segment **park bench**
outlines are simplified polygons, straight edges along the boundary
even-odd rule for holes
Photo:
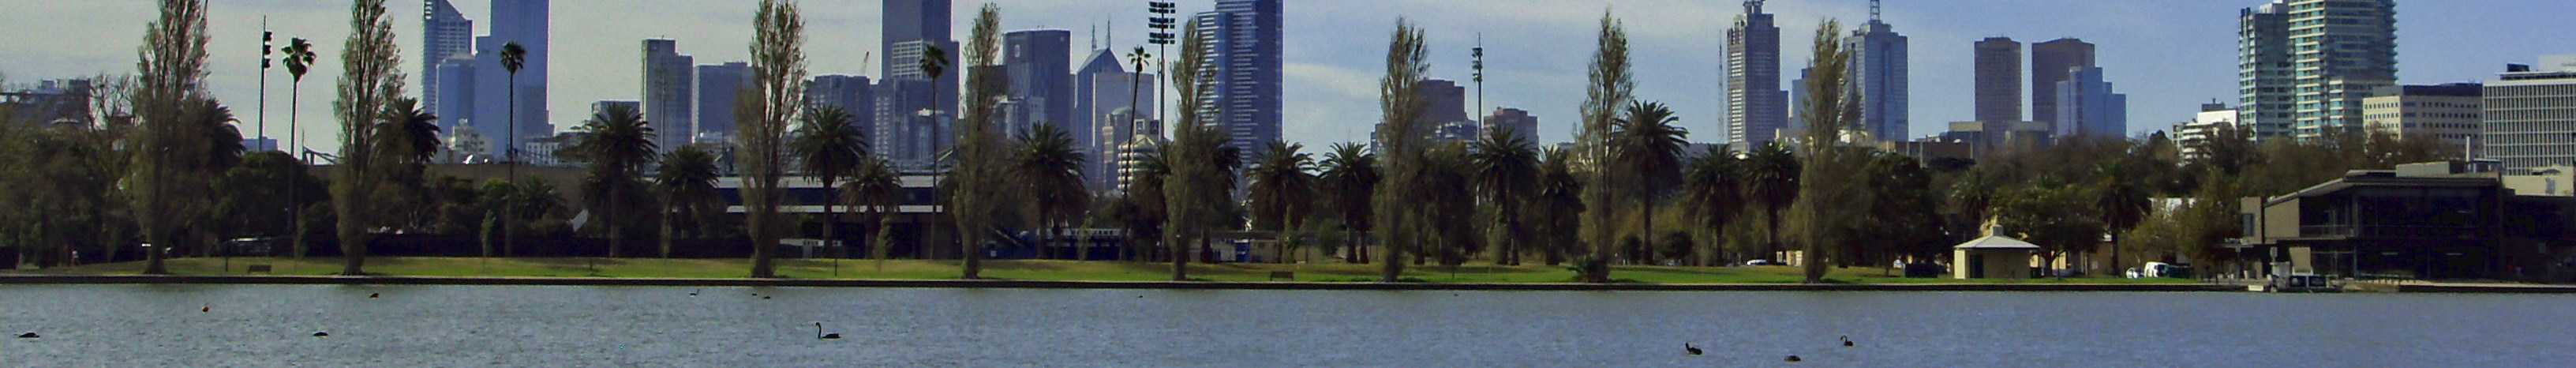
[[[273,274],[273,268],[269,265],[248,265],[246,267],[245,274],[252,273],[268,273]]]
[[[1278,281],[1283,280],[1294,281],[1295,279],[1294,271],[1271,271],[1268,276],[1270,281]]]

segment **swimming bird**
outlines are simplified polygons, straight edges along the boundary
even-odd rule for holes
[[[1841,339],[1842,345],[1845,347],[1853,347],[1854,343],[1846,336],[1842,336]]]
[[[210,311],[210,306],[201,305],[201,313],[211,312]]]
[[[698,296],[700,290],[693,290],[692,292],[688,294],[688,296],[693,297]]]
[[[773,298],[769,296],[762,296],[762,299],[766,300],[771,299]]]
[[[1704,354],[1703,353],[1702,349],[1692,346],[1690,343],[1686,342],[1685,347],[1687,354],[1695,356]]]
[[[825,340],[838,339],[842,337],[837,333],[831,333],[827,334],[822,332],[823,326],[819,321],[814,324],[817,329],[817,338]]]
[[[330,333],[323,331],[316,331],[311,334],[311,336],[316,337],[328,337]]]
[[[27,332],[17,335],[18,338],[40,338],[40,335],[33,332]]]
[[[1800,357],[1796,355],[1789,355],[1783,360],[1786,362],[1799,362],[1803,360]]]
[[[370,298],[378,298],[380,297],[380,293],[371,293],[369,297]]]

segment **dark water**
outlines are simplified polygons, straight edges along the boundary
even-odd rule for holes
[[[0,333],[39,332],[44,338],[0,340],[0,366],[972,366],[1405,366],[1409,367],[1782,366],[1784,355],[1801,354],[1804,366],[2266,366],[2564,366],[2576,361],[2576,297],[2499,295],[2280,295],[2220,293],[1545,292],[1454,292],[1185,291],[439,286],[0,286]],[[816,340],[814,321],[845,339]],[[1683,356],[1682,343],[1695,341],[1709,355]],[[1840,347],[1840,335],[1850,335],[1859,347]]]

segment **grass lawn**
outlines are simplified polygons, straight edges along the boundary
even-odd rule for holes
[[[367,260],[366,270],[378,275],[409,276],[735,278],[748,275],[748,259],[536,258],[375,257]],[[1168,281],[1170,264],[1097,261],[987,260],[983,276],[996,279],[1086,281]],[[824,279],[953,279],[960,273],[958,260],[843,260],[836,262],[824,260],[776,259],[779,274],[791,278]],[[1801,269],[1790,267],[1716,267],[1621,266],[1614,269],[1612,278],[1636,282],[1667,284],[1723,283],[1800,283]],[[1191,264],[1191,277],[1205,281],[1267,282],[1270,271],[1294,271],[1297,281],[1348,282],[1374,281],[1382,265],[1376,264]],[[1574,274],[1565,268],[1535,265],[1503,266],[1476,264],[1453,268],[1444,266],[1406,266],[1406,277],[1434,283],[1545,283],[1572,282]],[[167,260],[168,270],[177,275],[241,274],[247,265],[270,264],[278,275],[332,275],[340,270],[340,259],[316,257],[299,260],[278,258],[231,258],[228,272],[223,258],[188,258]],[[2098,278],[2008,280],[1913,279],[1881,276],[1890,273],[1884,268],[1831,269],[1827,282],[1850,283],[2192,283],[2181,279],[2132,279]],[[13,272],[23,274],[136,274],[144,267],[141,261]]]

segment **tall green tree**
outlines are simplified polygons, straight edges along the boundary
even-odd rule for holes
[[[1254,229],[1280,234],[1279,254],[1274,258],[1274,262],[1285,263],[1288,245],[1297,243],[1292,232],[1303,227],[1303,222],[1310,217],[1315,206],[1316,178],[1312,171],[1315,165],[1311,154],[1302,152],[1304,145],[1275,140],[1266,143],[1265,153],[1249,171],[1250,184],[1249,191]]]
[[[2096,165],[2092,192],[2095,196],[2092,203],[2106,228],[2105,233],[2111,236],[2112,245],[2111,269],[2123,269],[2122,256],[2124,239],[2119,239],[2120,235],[2135,227],[2149,215],[2154,206],[2146,185],[2143,181],[2144,170],[2128,158],[2104,161]]]
[[[590,198],[590,207],[601,211],[610,240],[609,257],[620,257],[625,233],[622,207],[631,200],[629,194],[641,186],[644,168],[653,161],[659,148],[653,130],[636,109],[630,106],[613,106],[599,112],[575,129],[587,133],[571,147],[575,156],[588,163],[585,198]]]
[[[1423,118],[1428,103],[1417,91],[1428,70],[1425,33],[1406,19],[1399,18],[1388,47],[1385,76],[1380,81],[1382,124],[1376,133],[1385,175],[1373,201],[1379,223],[1377,235],[1383,254],[1380,282],[1398,282],[1402,272],[1401,255],[1416,251],[1426,237],[1422,234],[1424,217],[1408,196],[1418,193],[1422,183],[1430,126]]]
[[[517,80],[518,73],[524,66],[526,58],[526,48],[515,41],[504,43],[499,52],[499,62],[508,75],[509,82],[507,100],[507,130],[502,137],[503,162],[507,165],[507,180],[516,186],[518,179],[517,170],[521,159],[519,155],[522,142],[518,136],[519,130],[516,124],[520,111],[516,106],[519,87]],[[505,227],[503,238],[505,256],[515,255],[515,243],[518,233],[511,230],[517,227]],[[506,214],[507,217],[520,217]]]
[[[1052,245],[1067,223],[1079,218],[1091,199],[1081,173],[1088,159],[1074,144],[1071,134],[1053,124],[1036,124],[1020,132],[1015,138],[1011,160],[1010,177],[1021,187],[1016,190],[1028,197],[1034,228],[1039,234],[1039,256],[1052,257]]]
[[[824,217],[822,228],[823,238],[828,240],[835,249],[845,246],[845,242],[838,232],[841,222],[836,206],[843,179],[854,176],[867,155],[867,141],[855,116],[840,107],[824,105],[807,111],[789,144],[790,154],[798,159],[805,174],[816,178],[822,183],[826,199],[823,203]]]
[[[136,136],[132,172],[126,173],[138,222],[148,243],[158,247],[147,248],[146,274],[167,274],[163,261],[168,249],[179,245],[192,220],[190,214],[203,208],[206,168],[212,165],[206,160],[207,142],[200,139],[211,127],[203,124],[214,111],[204,107],[213,103],[203,94],[207,36],[206,5],[202,0],[160,0],[158,19],[148,24],[137,66],[141,82],[133,97],[140,136]]]
[[[294,159],[305,149],[297,137],[303,136],[299,125],[300,109],[300,84],[318,58],[313,46],[307,39],[299,38],[291,38],[288,46],[280,50],[284,55],[283,60],[292,78],[290,88],[290,105],[288,109],[290,114],[288,139],[289,143],[285,149],[290,159]],[[306,206],[292,209],[295,228],[291,237],[292,255],[299,260],[307,254],[307,244],[305,240],[307,222],[303,221]],[[303,203],[304,190],[300,187],[290,185],[288,189],[289,202]],[[302,159],[295,159],[301,164]]]
[[[1439,265],[1455,267],[1463,264],[1469,255],[1483,252],[1482,240],[1474,235],[1477,198],[1472,190],[1460,190],[1473,187],[1475,170],[1464,142],[1443,142],[1432,145],[1422,153],[1418,182],[1407,196],[1414,203],[1412,213],[1414,224],[1419,227],[1417,244],[1428,245],[1433,249],[1415,249],[1417,264],[1424,258],[1436,258]]]
[[[805,23],[798,5],[792,0],[762,0],[755,15],[754,38],[750,46],[751,80],[735,112],[738,119],[736,157],[745,181],[740,191],[745,208],[745,230],[753,242],[751,276],[757,278],[776,278],[772,257],[777,244],[783,215],[780,211],[782,191],[779,186],[785,167],[784,147],[787,127],[804,105],[802,98],[807,77],[806,60],[802,47],[805,43]]]
[[[1473,187],[1483,203],[1490,207],[1494,225],[1488,228],[1489,243],[1498,249],[1493,261],[1503,265],[1518,265],[1522,255],[1534,234],[1524,224],[1528,215],[1523,210],[1539,190],[1539,153],[1535,145],[1508,127],[1492,130],[1474,143],[1470,157],[1475,174]]]
[[[395,43],[391,17],[381,0],[355,0],[351,12],[351,34],[344,44],[342,76],[338,86],[338,98],[332,105],[342,124],[342,144],[337,179],[333,181],[333,198],[338,219],[338,232],[346,262],[342,275],[362,275],[367,246],[372,239],[369,229],[385,222],[376,206],[379,202],[369,194],[370,190],[382,184],[381,170],[373,160],[379,156],[375,146],[378,122],[391,118],[387,112],[394,101],[404,94],[404,77],[399,70],[400,48]]]
[[[872,154],[860,157],[860,164],[848,182],[842,185],[841,194],[843,202],[868,208],[870,215],[867,223],[875,225],[872,240],[869,246],[871,258],[882,260],[889,256],[888,251],[893,242],[891,221],[901,205],[904,188],[900,185],[901,175],[891,162],[879,155]]]
[[[1615,170],[1627,178],[1620,181],[1634,185],[1633,195],[1638,206],[1642,230],[1637,233],[1637,238],[1651,241],[1660,237],[1653,227],[1654,210],[1668,191],[1679,184],[1682,150],[1688,146],[1686,130],[1675,125],[1679,120],[1667,106],[1657,102],[1639,101],[1629,105],[1623,113],[1624,117],[1615,121],[1611,135]],[[1653,263],[1651,250],[1639,249],[1632,262]]]
[[[429,187],[430,182],[426,169],[430,158],[436,154],[439,141],[437,137],[436,116],[422,109],[417,100],[409,97],[395,97],[385,105],[381,120],[373,125],[372,157],[368,158],[375,170],[376,183],[366,190],[378,199],[378,206],[392,209],[379,211],[383,227],[424,231],[437,219],[438,199]]]
[[[1364,263],[1368,261],[1361,244],[1362,234],[1372,230],[1373,210],[1372,203],[1381,176],[1375,155],[1365,144],[1351,143],[1335,143],[1330,149],[1321,165],[1322,173],[1319,177],[1323,191],[1346,234],[1343,256],[1348,263]]]
[[[1161,247],[1150,247],[1165,239],[1165,227],[1169,222],[1167,218],[1170,207],[1165,198],[1165,183],[1170,174],[1170,167],[1159,150],[1146,150],[1131,158],[1134,162],[1124,193],[1115,206],[1111,207],[1111,217],[1119,223],[1126,235],[1126,240],[1130,245],[1129,256],[1149,256],[1143,249],[1177,250],[1179,246]]]
[[[1791,207],[1802,234],[1802,263],[1807,283],[1821,283],[1827,267],[1824,258],[1827,245],[1859,241],[1850,231],[1868,207],[1865,189],[1858,187],[1867,179],[1861,177],[1866,158],[1861,151],[1842,146],[1843,136],[1859,118],[1861,104],[1857,94],[1851,90],[1848,75],[1852,50],[1845,49],[1839,21],[1828,19],[1817,30],[1810,70],[1807,80],[1804,113],[1807,125],[1799,143],[1802,160],[1799,187],[1800,199]]]
[[[1224,203],[1229,201],[1231,186],[1224,183],[1224,175],[1214,166],[1228,138],[1202,120],[1202,110],[1207,108],[1200,99],[1180,98],[1176,113],[1177,123],[1172,126],[1173,139],[1162,145],[1160,153],[1170,171],[1161,186],[1166,207],[1164,232],[1172,261],[1172,281],[1186,281],[1191,239],[1205,239]],[[1170,63],[1166,76],[1171,79],[1176,95],[1193,96],[1214,86],[1208,79],[1199,62]],[[1203,31],[1195,23],[1184,25],[1181,60],[1201,60],[1210,51],[1202,37]]]
[[[1697,157],[1690,160],[1684,169],[1682,189],[1683,205],[1687,210],[1687,215],[1704,234],[1713,234],[1724,229],[1733,222],[1746,206],[1743,161],[1727,144],[1710,147]],[[1705,265],[1707,260],[1718,257],[1713,254],[1703,254],[1704,258],[1693,260],[1692,264]],[[1702,236],[1713,240],[1715,236]]]
[[[999,126],[1001,113],[998,102],[1008,87],[1008,80],[997,62],[1000,55],[999,6],[988,2],[977,13],[963,56],[969,67],[962,119],[958,123],[952,153],[955,163],[945,184],[955,189],[947,198],[952,204],[964,255],[961,279],[979,279],[982,263],[982,247],[997,230],[995,219],[1000,211],[1007,184],[1009,144],[1006,134]]]
[[[698,145],[684,145],[665,154],[656,168],[654,190],[665,207],[663,217],[663,233],[660,249],[661,257],[670,257],[675,230],[682,219],[689,221],[694,239],[708,236],[713,224],[724,212],[724,203],[715,186],[715,182],[719,175],[714,156]]]
[[[1573,160],[1596,163],[1605,162],[1613,157],[1613,131],[1622,106],[1627,105],[1633,100],[1636,82],[1631,72],[1628,41],[1623,22],[1605,11],[1600,21],[1600,30],[1590,68],[1586,99],[1579,109],[1582,119]],[[1621,194],[1633,189],[1612,180],[1617,177],[1611,170],[1586,167],[1576,170],[1585,178],[1583,200],[1586,208],[1603,210],[1584,212],[1584,227],[1591,230],[1588,245],[1594,249],[1587,258],[1577,260],[1583,281],[1601,283],[1611,281],[1609,263],[1617,246],[1613,240],[1615,235],[1610,231],[1612,220],[1608,210],[1616,207]]]
[[[2101,216],[2091,204],[2096,197],[2089,188],[2069,185],[2051,178],[2044,178],[2029,188],[2016,191],[2001,201],[1998,212],[1998,233],[2017,234],[2022,239],[2042,247],[2042,264],[2054,267],[2058,260],[2070,254],[2088,251],[2106,234],[2107,228],[2100,220]]]

